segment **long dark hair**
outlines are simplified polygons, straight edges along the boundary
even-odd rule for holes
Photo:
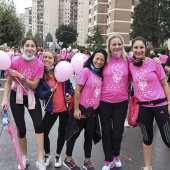
[[[107,52],[103,49],[96,49],[93,53],[84,64],[83,68],[84,67],[85,68],[86,67],[90,69],[91,71],[91,67],[90,64],[93,64],[93,60],[95,56],[96,53],[102,53],[104,55],[105,61],[103,67],[101,68],[100,69],[99,73],[97,75],[101,77],[103,80],[103,68],[105,64],[107,61]]]

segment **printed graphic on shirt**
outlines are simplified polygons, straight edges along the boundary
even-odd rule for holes
[[[136,72],[134,77],[137,82],[138,82],[137,85],[138,87],[141,91],[139,96],[142,96],[140,97],[145,96],[153,96],[151,94],[151,90],[149,90],[148,83],[147,79],[145,78],[146,70],[141,69],[137,71]]]
[[[101,89],[101,80],[98,76],[94,75],[92,75],[92,77],[91,82],[92,80],[91,84],[92,82],[91,87],[91,95],[93,95],[86,100],[86,104],[91,105],[98,104],[100,99]]]
[[[123,70],[122,68],[126,66],[123,64],[118,63],[116,64],[112,64],[112,65],[108,71],[108,74],[111,74],[112,76],[113,83],[107,85],[106,89],[109,90],[119,90],[124,89],[124,85],[122,80],[123,74]]]
[[[21,68],[21,73],[23,73],[23,74],[27,79],[32,80],[32,78],[34,71],[31,69],[29,69]]]

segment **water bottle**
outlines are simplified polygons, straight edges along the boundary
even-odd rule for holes
[[[4,109],[3,118],[3,126],[7,126],[8,124],[8,114],[6,109]]]

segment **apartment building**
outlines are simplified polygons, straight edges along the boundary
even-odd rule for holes
[[[30,31],[32,32],[32,7],[27,7],[29,8],[25,8],[25,15],[24,13],[25,17],[25,36],[27,32]]]
[[[131,30],[131,26],[132,20],[131,15],[132,17],[134,6],[138,5],[139,4],[139,0],[90,0],[89,3],[89,14],[88,33],[89,35],[93,35],[93,30],[96,25],[100,26],[101,33],[104,41],[105,43],[107,38],[110,34],[115,33],[117,33],[121,35],[124,39],[125,41],[125,45],[129,45],[130,43],[130,36],[129,34]]]
[[[44,0],[44,19],[43,36],[44,41],[48,33],[50,33],[52,35],[54,43],[55,41],[56,43],[56,38],[55,33],[57,28],[58,30],[59,22],[59,1],[57,0]]]
[[[60,0],[59,11],[59,25],[64,24],[69,24],[73,26],[73,28],[77,30],[78,34],[77,40],[77,44],[81,46],[85,46],[85,42],[87,38],[88,32],[88,15],[89,1],[81,0]]]
[[[41,38],[45,37],[43,35],[44,17],[44,0],[32,0],[32,32],[33,36],[38,33],[39,33],[39,34]]]

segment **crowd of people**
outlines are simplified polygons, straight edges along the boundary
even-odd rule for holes
[[[10,105],[14,120],[18,130],[18,140],[21,151],[24,168],[26,168],[29,162],[29,158],[27,152],[27,145],[26,130],[24,114],[24,108],[27,108],[33,122],[38,157],[36,163],[38,170],[45,170],[51,162],[52,156],[50,149],[50,142],[49,133],[55,122],[59,117],[58,133],[55,159],[54,164],[56,168],[64,166],[69,170],[81,170],[74,161],[72,155],[75,143],[81,132],[84,129],[84,154],[84,161],[83,170],[94,170],[91,160],[92,143],[97,144],[101,139],[104,153],[104,162],[102,170],[110,170],[115,167],[119,168],[123,167],[120,157],[121,143],[124,130],[124,123],[127,116],[128,109],[129,93],[132,90],[131,81],[134,89],[134,94],[137,98],[139,102],[139,116],[140,126],[143,137],[143,152],[145,165],[142,170],[152,170],[152,152],[153,130],[153,120],[155,119],[161,134],[163,142],[170,149],[170,121],[169,117],[170,113],[170,92],[166,76],[166,72],[170,73],[170,59],[163,50],[158,60],[153,60],[158,55],[151,49],[150,56],[146,57],[145,53],[147,48],[146,40],[141,37],[137,37],[132,40],[132,47],[125,48],[123,38],[117,34],[113,34],[108,37],[106,50],[102,49],[96,49],[91,55],[86,48],[83,52],[87,57],[82,70],[78,73],[75,91],[70,80],[63,82],[58,82],[54,74],[54,69],[57,64],[62,61],[66,61],[70,62],[73,56],[78,53],[78,50],[71,50],[71,47],[63,48],[58,55],[54,50],[44,51],[37,47],[37,43],[35,39],[31,37],[25,37],[22,41],[22,49],[16,47],[11,57],[11,67],[6,71],[7,79],[4,88],[4,93],[1,105],[1,110]],[[66,157],[62,162],[61,153],[66,140]],[[70,102],[74,102],[70,115],[67,113]],[[40,100],[44,100],[44,115],[41,107]],[[10,96],[8,105],[8,94]],[[17,169],[21,169],[20,164]]]

